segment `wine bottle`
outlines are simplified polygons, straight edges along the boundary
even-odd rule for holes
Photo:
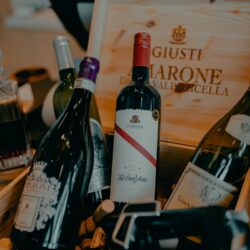
[[[89,114],[90,118],[90,125],[92,134],[92,138],[94,147],[94,165],[93,172],[89,187],[88,195],[86,205],[87,203],[88,209],[85,210],[87,216],[93,213],[97,206],[105,199],[109,198],[110,182],[110,166],[109,153],[105,136],[101,125],[99,113],[97,107],[96,100],[94,95],[92,95]],[[54,93],[53,100],[54,110],[56,118],[60,116],[64,110],[72,94],[74,81],[75,77],[75,71],[73,62],[70,51],[69,42],[67,38],[63,36],[58,36],[54,41],[54,46],[59,70],[60,82]]]
[[[70,102],[63,113],[42,140],[33,159],[20,201],[11,236],[12,240],[15,245],[15,249],[23,250],[40,249],[46,249],[69,250],[74,249],[80,225],[82,213],[85,208],[85,201],[92,172],[93,166],[93,145],[89,122],[89,109],[91,97],[94,90],[96,77],[99,70],[99,63],[97,59],[90,57],[86,57],[81,61],[79,73],[74,85],[74,90]]]
[[[158,160],[159,129],[160,119],[160,106],[161,108],[160,96],[156,89],[149,83],[150,44],[151,40],[150,35],[146,33],[136,33],[134,39],[133,63],[132,72],[132,83],[122,89],[117,98],[116,105],[116,113],[114,133],[113,155],[111,181],[111,199],[116,202],[123,203],[137,201],[145,202],[154,200],[156,195],[156,175]]]
[[[55,117],[58,118],[62,113],[66,107],[71,97],[73,90],[74,83],[76,75],[75,69],[73,61],[71,54],[69,42],[68,38],[64,36],[58,36],[54,39],[53,43],[59,72],[59,77],[60,81],[55,90],[53,97],[53,106],[55,114]]]
[[[232,207],[234,206],[250,164],[250,89],[248,89],[244,95],[235,106],[214,125],[204,136],[197,147],[192,157],[184,170],[164,209],[172,209],[196,207],[200,206],[219,205],[227,207]]]

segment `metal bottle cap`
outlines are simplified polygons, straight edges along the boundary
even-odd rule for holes
[[[78,77],[86,78],[94,82],[96,81],[96,78],[100,68],[99,64],[99,60],[93,57],[84,57],[80,64],[80,69],[78,75]]]
[[[58,66],[59,70],[70,68],[74,68],[74,64],[72,58],[70,50],[69,41],[67,37],[63,36],[57,36],[53,41],[53,45],[55,50],[57,61]]]

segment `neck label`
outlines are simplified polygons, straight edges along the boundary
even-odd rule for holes
[[[75,90],[76,88],[81,89],[85,89],[93,93],[95,88],[95,83],[92,81],[88,79],[84,78],[77,78],[75,81],[74,86]]]

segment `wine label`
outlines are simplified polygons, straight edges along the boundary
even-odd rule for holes
[[[29,150],[27,150],[27,151],[17,156],[10,157],[1,159],[0,162],[0,170],[6,170],[22,166],[26,166],[28,165],[31,158],[31,154]]]
[[[235,138],[249,145],[250,145],[250,117],[246,115],[242,114],[232,115],[228,123],[225,131]]]
[[[100,190],[105,189],[109,187],[109,179],[110,169],[108,157],[108,153],[105,136],[102,131],[101,125],[94,119],[90,118],[90,124],[92,135],[94,150],[94,163],[93,170],[88,190],[88,193],[94,192]]]
[[[55,212],[55,207],[58,202],[58,195],[59,189],[61,185],[56,178],[52,177],[51,178],[47,177],[43,170],[47,164],[43,162],[35,162],[31,173],[27,177],[22,195],[20,201],[17,213],[15,220],[15,228],[16,228],[22,231],[33,232],[35,229],[38,230],[45,228],[45,224],[48,220],[54,216]]]
[[[237,190],[237,188],[230,184],[225,182],[218,179],[214,176],[200,168],[189,162],[172,193],[164,208],[165,210],[176,209],[189,208],[207,206],[216,205],[220,205],[225,207],[229,206]]]
[[[137,201],[145,202],[154,200],[155,196],[157,152],[158,142],[159,110],[150,111],[148,110],[134,110],[130,109],[128,110],[121,110],[116,112],[116,120],[114,137],[113,156],[111,183],[111,199],[120,202],[132,202]]]
[[[84,78],[78,78],[75,80],[74,87],[74,88],[78,88],[85,89],[93,93],[95,88],[95,83],[92,81],[88,79]]]

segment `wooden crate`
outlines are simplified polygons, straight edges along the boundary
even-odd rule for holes
[[[152,38],[151,55],[151,83],[159,90],[162,100],[161,139],[163,141],[186,145],[195,146],[210,127],[236,103],[250,85],[250,2],[235,0],[218,0],[212,3],[207,0],[97,0],[95,4],[88,51],[89,55],[97,56],[101,62],[101,70],[98,78],[96,91],[97,101],[103,125],[107,131],[113,131],[116,98],[119,92],[128,82],[132,64],[133,37],[135,33],[141,31],[150,33]]]
[[[152,45],[151,50],[150,81],[160,92],[162,100],[162,112],[160,137],[161,141],[160,146],[159,186],[161,197],[166,197],[172,182],[177,180],[192,154],[195,147],[207,131],[226,113],[233,107],[249,87],[250,77],[250,0],[217,0],[212,3],[208,0],[96,0],[91,27],[90,39],[87,54],[100,58],[101,68],[97,81],[97,85],[95,93],[103,127],[108,132],[112,134],[114,129],[116,99],[120,91],[130,80],[134,34],[138,32],[148,32],[151,36]],[[250,178],[248,174],[237,205],[236,209],[245,209],[250,213]]]
[[[103,127],[108,132],[113,133],[115,113],[116,98],[122,88],[129,82],[132,63],[133,41],[134,34],[138,32],[148,32],[151,36],[151,62],[150,81],[158,90],[161,95],[162,103],[162,111],[160,136],[161,142],[159,175],[162,191],[167,190],[179,177],[194,149],[203,136],[212,126],[218,120],[233,107],[249,87],[250,77],[250,0],[217,0],[212,3],[208,0],[96,0],[91,27],[90,39],[87,54],[98,57],[101,63],[101,69],[97,81],[97,85],[95,93]]]

